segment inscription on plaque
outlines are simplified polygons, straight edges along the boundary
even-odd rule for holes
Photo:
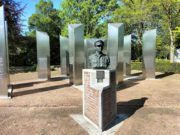
[[[103,82],[104,77],[105,79],[105,75],[104,71],[96,71],[96,78],[98,83]]]

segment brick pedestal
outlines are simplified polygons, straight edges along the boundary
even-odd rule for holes
[[[117,113],[116,96],[116,77],[115,70],[100,70],[88,69],[84,69],[83,72],[83,83],[84,87],[83,96],[83,115],[86,120],[87,120],[100,130],[103,131],[111,121],[115,118]]]

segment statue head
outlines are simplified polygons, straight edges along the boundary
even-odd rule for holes
[[[95,42],[94,45],[96,49],[96,51],[101,52],[102,52],[104,46],[104,42],[101,40],[99,40]]]

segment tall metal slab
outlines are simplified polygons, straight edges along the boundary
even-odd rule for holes
[[[47,79],[47,81],[50,77],[50,43],[48,34],[44,32],[38,31],[36,31],[36,35],[37,47],[37,53],[38,69],[38,78],[41,79]]]
[[[128,35],[124,37],[124,75],[130,75],[131,73],[131,35]]]
[[[108,25],[108,43],[107,48],[108,54],[110,57],[110,62],[111,60],[110,67],[111,69],[115,69],[116,71],[116,75],[117,85],[118,85],[123,82],[123,71],[124,55],[124,50],[123,52],[124,44],[124,27],[123,23],[111,23],[109,24]]]
[[[4,8],[2,5],[0,8],[0,98],[8,97],[8,94],[9,82],[10,84],[9,79],[9,65],[8,61],[9,63],[8,56],[8,45],[7,28],[7,23],[5,21],[4,12]]]
[[[69,39],[70,61],[70,82],[76,85],[82,84],[82,70],[84,67],[85,56],[84,53],[84,25],[80,24],[71,24],[68,26],[69,34]]]
[[[61,56],[60,54],[61,58],[60,56],[61,62],[61,74],[65,75],[69,75],[69,39],[65,37],[60,36],[60,52]]]
[[[152,30],[146,31],[143,35],[143,49],[142,47],[143,53],[143,76],[146,78],[150,78],[148,79],[155,78],[155,64],[156,48],[156,29],[154,29]]]
[[[88,66],[88,59],[90,55],[95,53],[96,51],[94,44],[97,40],[101,40],[104,41],[104,45],[103,52],[106,53],[107,53],[107,39],[101,38],[102,39],[95,38],[91,38],[93,39],[85,39],[84,41],[84,45],[85,59],[85,68],[91,68],[89,67]]]

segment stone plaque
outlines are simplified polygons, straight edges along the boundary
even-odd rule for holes
[[[97,82],[103,82],[103,78],[104,80],[105,75],[104,71],[101,71],[97,70],[96,72],[96,76]]]

